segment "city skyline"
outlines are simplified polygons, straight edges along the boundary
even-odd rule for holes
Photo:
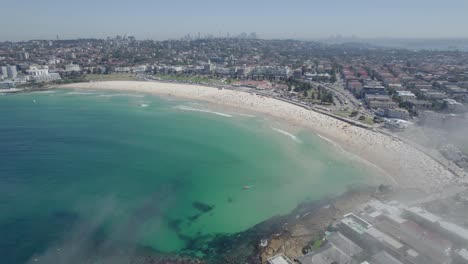
[[[307,39],[327,38],[334,35],[353,36],[364,38],[467,38],[468,35],[462,26],[468,24],[468,18],[463,14],[468,8],[468,1],[454,0],[444,2],[415,0],[410,3],[400,0],[389,2],[363,0],[350,3],[338,0],[324,2],[299,0],[290,2],[269,1],[267,5],[261,3],[242,0],[228,3],[209,0],[199,1],[195,3],[187,1],[157,2],[142,0],[130,3],[121,1],[112,3],[92,2],[88,0],[77,2],[63,1],[59,3],[49,0],[39,2],[27,1],[20,3],[12,1],[3,4],[4,21],[14,21],[7,26],[0,28],[0,41],[18,41],[34,39],[55,39],[57,35],[64,39],[87,38],[99,38],[128,33],[140,39],[150,39],[159,40],[180,38],[188,33],[205,35],[224,36],[228,33],[255,32],[262,38],[269,39],[273,38],[280,39],[288,38]]]

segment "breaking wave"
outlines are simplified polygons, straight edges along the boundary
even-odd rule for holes
[[[144,97],[144,95],[134,94],[100,94],[102,95],[98,95],[98,97],[135,97],[140,98]]]
[[[294,135],[290,133],[277,128],[273,128],[272,126],[272,129],[280,133],[289,137],[293,140],[298,143],[302,143],[302,141]]]
[[[231,115],[219,112],[213,111],[202,109],[193,108],[184,106],[176,106],[178,107],[173,107],[180,110],[189,111],[191,111],[207,113],[213,114],[226,117],[234,117]]]

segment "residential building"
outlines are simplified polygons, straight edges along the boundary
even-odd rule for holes
[[[415,100],[416,99],[416,95],[410,91],[404,90],[398,90],[400,91],[396,91],[396,94],[399,99],[403,102],[411,100]]]
[[[15,83],[11,81],[2,81],[4,82],[0,82],[0,89],[8,89],[15,88]]]
[[[8,78],[13,79],[17,77],[17,66],[15,65],[8,65],[7,68],[7,72]]]
[[[383,109],[394,108],[398,105],[394,102],[392,100],[388,95],[372,94],[367,94],[364,100],[369,108],[374,109],[379,108]]]
[[[430,91],[426,89],[422,89],[421,91],[420,89],[421,94],[426,98],[432,100],[439,100],[449,98],[447,97],[449,96],[444,93],[440,92]]]
[[[258,66],[253,69],[250,73],[253,79],[273,78],[278,80],[283,79],[283,80],[288,78],[289,76],[290,71],[289,67],[266,66],[265,66]]]
[[[28,75],[33,77],[45,75],[49,74],[49,70],[47,66],[31,66],[26,72]]]
[[[48,82],[61,79],[60,75],[57,73],[49,73],[49,70],[47,66],[31,66],[26,72],[28,75],[29,79],[34,81],[37,82]]]
[[[3,77],[3,79],[9,78],[8,77],[7,66],[1,66],[0,69],[1,77]]]
[[[465,106],[461,103],[460,103],[453,99],[443,99],[443,101],[446,106],[448,111],[456,113],[460,113],[465,112]]]
[[[362,89],[362,95],[360,96],[364,97],[367,95],[386,95],[388,94],[387,91],[384,86],[379,85],[375,85],[369,86],[370,85],[365,85]]]
[[[409,127],[412,123],[408,121],[400,119],[396,119],[386,118],[384,121],[385,128],[386,127],[390,129],[405,129]]]
[[[65,66],[65,72],[80,72],[81,70],[80,66],[78,65],[73,64],[69,64]]]
[[[394,118],[398,119],[407,120],[410,118],[409,112],[405,109],[399,108],[388,108],[386,109],[385,110],[385,116],[389,118]]]

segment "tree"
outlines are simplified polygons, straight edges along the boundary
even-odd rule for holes
[[[333,103],[334,99],[333,98],[333,94],[331,92],[325,91],[321,98],[322,103],[323,102],[329,103]]]

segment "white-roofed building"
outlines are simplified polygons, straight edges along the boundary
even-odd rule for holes
[[[269,264],[292,264],[293,262],[283,254],[278,254],[280,255],[277,255],[268,259],[267,262]]]
[[[65,66],[65,72],[80,72],[81,70],[80,66],[75,64],[69,64]]]

